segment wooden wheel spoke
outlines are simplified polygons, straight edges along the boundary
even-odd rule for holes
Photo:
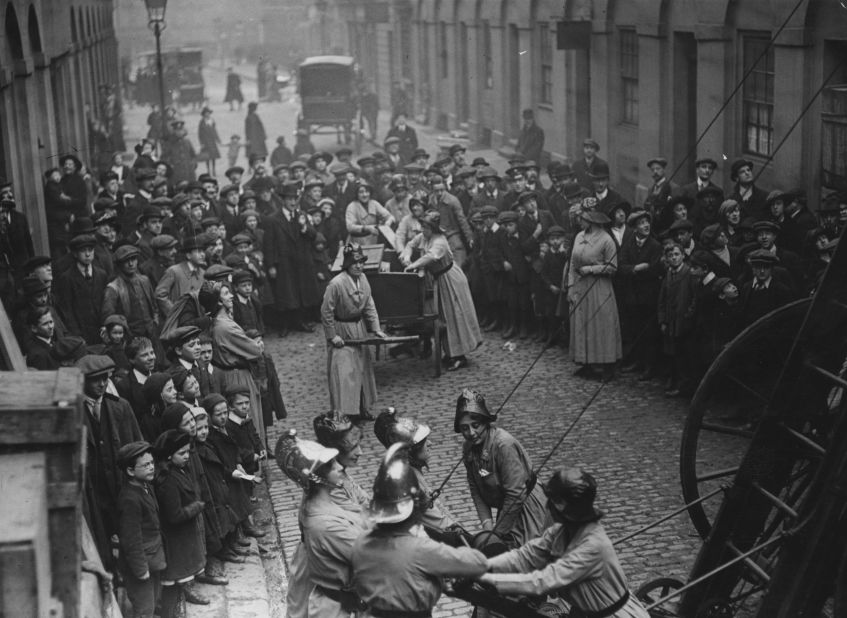
[[[735,475],[740,467],[735,467],[716,470],[697,475],[696,479],[698,483],[717,479]]]
[[[732,426],[709,422],[704,422],[700,424],[702,429],[716,433],[728,435],[732,435],[748,439],[752,439],[753,435],[752,431]]]
[[[761,401],[766,404],[769,403],[770,399],[758,391],[751,387],[746,384],[732,374],[732,373],[728,371],[723,374],[725,378],[726,378],[742,388],[749,393]]]

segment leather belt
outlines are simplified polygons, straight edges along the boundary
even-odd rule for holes
[[[630,593],[628,590],[620,599],[611,605],[601,610],[591,611],[579,608],[574,603],[574,609],[577,611],[571,613],[571,618],[607,618],[614,615],[616,613],[626,605],[630,597]]]
[[[342,609],[349,612],[362,611],[367,607],[353,591],[332,589],[317,585],[315,589],[325,596],[335,601],[341,605]]]
[[[442,269],[435,271],[432,272],[432,278],[437,279],[443,275],[451,269],[453,265],[453,261],[451,263]]]
[[[337,316],[334,316],[334,321],[345,323],[355,323],[360,321],[362,317],[361,314],[355,317],[341,318]]]
[[[375,618],[431,618],[432,614],[431,610],[411,611],[391,610],[379,609],[371,607],[367,612]]]

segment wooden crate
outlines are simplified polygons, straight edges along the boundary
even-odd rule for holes
[[[0,455],[0,495],[8,497],[0,502],[0,609],[0,615],[33,618],[49,615],[51,582],[48,531],[46,464],[43,451]]]
[[[47,511],[46,526],[48,531],[51,583],[50,596],[60,600],[65,618],[76,618],[79,614],[79,602],[81,547],[83,470],[82,376],[77,368],[63,368],[55,371],[0,372],[0,456],[40,453],[44,461],[46,485],[44,489]],[[17,500],[17,496],[4,496],[2,501]],[[7,523],[0,518],[0,529]]]

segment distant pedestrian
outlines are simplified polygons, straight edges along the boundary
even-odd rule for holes
[[[248,105],[248,113],[245,120],[245,146],[248,159],[252,156],[257,155],[265,158],[268,154],[266,143],[267,137],[264,126],[256,111],[258,107],[258,102],[250,102]]]
[[[208,107],[204,107],[201,112],[202,118],[198,127],[198,140],[200,144],[200,160],[205,160],[208,173],[214,177],[216,175],[215,168],[215,161],[220,158],[220,152],[217,145],[222,143],[217,131],[215,122],[212,118],[212,110]]]
[[[239,135],[235,134],[230,137],[227,147],[227,156],[229,169],[235,168],[238,157],[242,146]]]
[[[544,131],[535,123],[534,112],[530,109],[526,109],[522,111],[523,124],[516,148],[517,152],[523,155],[528,160],[539,162],[541,161],[545,139]]]
[[[233,71],[232,67],[230,67],[227,72],[226,91],[224,102],[230,104],[230,111],[234,111],[234,103],[238,103],[238,108],[239,112],[244,99],[241,89],[241,79],[239,75]]]
[[[293,155],[291,150],[286,145],[284,136],[279,136],[277,139],[277,146],[270,155],[270,163],[273,169],[280,165],[289,165],[293,160]]]

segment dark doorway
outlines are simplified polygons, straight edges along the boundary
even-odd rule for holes
[[[520,56],[520,43],[518,27],[512,23],[508,28],[509,38],[509,44],[507,45],[509,78],[507,85],[509,92],[509,117],[507,126],[511,127],[511,137],[517,137],[520,132],[520,97],[521,87],[519,62]]]
[[[459,122],[468,122],[470,115],[470,97],[468,68],[469,64],[468,51],[468,31],[466,23],[462,22],[459,29],[459,38],[458,42],[459,52]]]
[[[693,32],[675,32],[674,37],[673,91],[673,160],[671,164],[672,169],[676,169],[689,153],[697,140],[697,44]],[[674,182],[687,182],[694,172],[696,156],[696,152],[682,165]]]

